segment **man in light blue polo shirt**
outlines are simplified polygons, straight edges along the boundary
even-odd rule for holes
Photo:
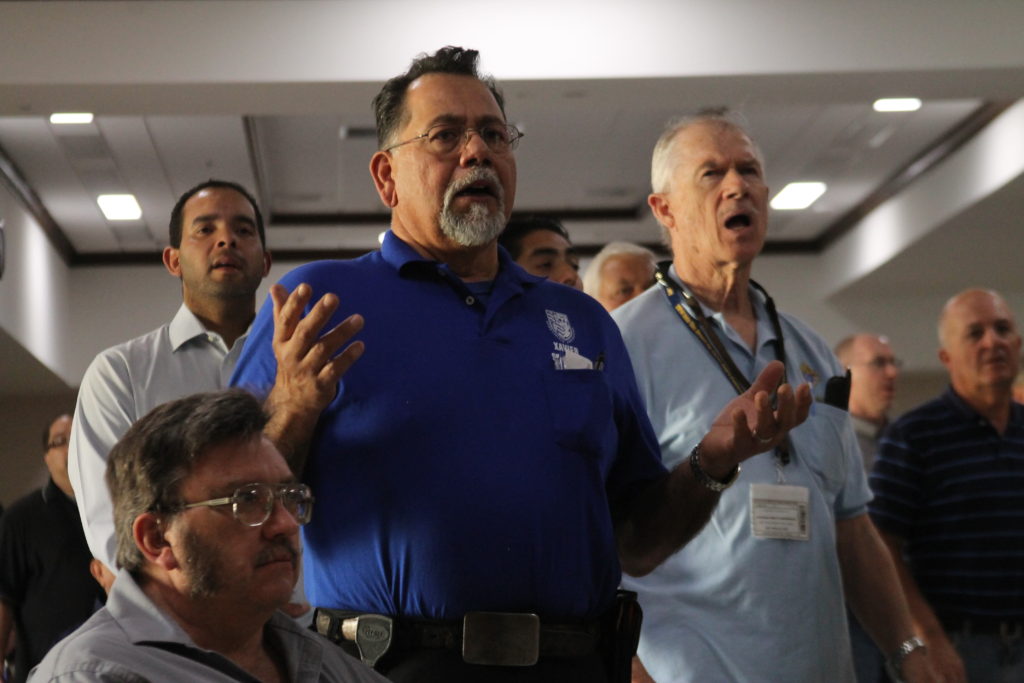
[[[777,314],[767,294],[749,278],[753,262],[764,244],[768,194],[759,153],[744,130],[722,117],[704,117],[673,123],[657,143],[652,164],[651,209],[668,234],[674,256],[672,266],[659,272],[659,285],[614,311],[667,467],[686,460],[714,422],[716,413],[771,361],[783,360],[788,382],[811,384],[814,400],[809,418],[776,447],[745,462],[736,483],[723,492],[707,526],[679,552],[645,578],[623,580],[626,587],[638,591],[646,615],[638,654],[658,683],[686,681],[853,681],[843,588],[855,612],[908,680],[926,680],[928,660],[923,657],[892,565],[864,507],[870,497],[842,391],[826,391],[831,377],[844,374],[825,342],[793,317]]]

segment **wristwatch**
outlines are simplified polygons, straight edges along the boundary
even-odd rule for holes
[[[737,464],[727,476],[724,481],[717,480],[711,477],[700,465],[700,442],[693,449],[690,454],[689,459],[691,469],[696,479],[709,490],[716,492],[721,492],[728,488],[735,482],[739,475],[741,467]]]
[[[904,680],[902,674],[902,666],[905,659],[910,653],[918,649],[928,650],[925,643],[919,636],[912,636],[900,644],[898,648],[886,661],[886,668],[890,677],[895,681],[901,682]]]

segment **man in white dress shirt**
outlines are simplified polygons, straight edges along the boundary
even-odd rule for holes
[[[69,473],[91,553],[113,571],[116,548],[110,496],[104,480],[108,453],[133,423],[156,406],[191,393],[224,388],[229,379],[255,313],[255,292],[271,265],[261,213],[254,198],[239,184],[211,179],[183,193],[172,210],[169,233],[170,245],[163,250],[163,261],[168,273],[181,280],[183,303],[172,320],[156,330],[103,351],[92,362],[84,376],[79,393],[70,444]]]

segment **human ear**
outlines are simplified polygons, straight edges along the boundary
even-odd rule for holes
[[[667,229],[672,230],[675,226],[674,216],[667,200],[663,193],[651,193],[648,197],[648,204],[656,220]]]
[[[387,207],[392,208],[397,205],[398,200],[393,173],[393,168],[390,155],[382,151],[378,151],[371,157],[369,168],[377,191],[382,201]]]
[[[178,567],[178,562],[173,549],[165,534],[165,525],[157,514],[147,512],[139,515],[134,521],[132,529],[134,540],[147,562],[158,565],[167,571]]]
[[[181,277],[180,258],[180,250],[168,246],[163,250],[162,259],[166,269],[172,275],[179,278]]]

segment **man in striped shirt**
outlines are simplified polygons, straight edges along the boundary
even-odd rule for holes
[[[869,509],[897,564],[918,631],[923,634],[946,681],[1024,681],[1024,406],[1011,400],[1011,388],[1020,363],[1021,337],[1007,303],[994,291],[971,289],[954,296],[945,306],[939,320],[940,359],[950,375],[950,388],[941,396],[903,415],[883,436],[871,481],[876,497]]]

